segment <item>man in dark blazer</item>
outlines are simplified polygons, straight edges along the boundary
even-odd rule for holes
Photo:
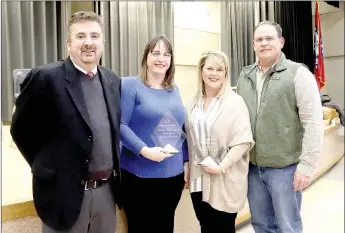
[[[23,156],[30,166],[33,176],[33,193],[35,208],[43,223],[43,233],[55,233],[59,232],[78,233],[115,233],[115,203],[118,203],[118,196],[120,179],[119,162],[119,130],[121,110],[120,105],[120,78],[110,70],[97,65],[104,50],[104,26],[100,17],[92,12],[83,11],[73,14],[68,25],[69,30],[67,44],[69,56],[66,60],[53,63],[32,69],[26,77],[21,87],[21,93],[16,101],[16,108],[12,119],[11,132],[13,139]]]

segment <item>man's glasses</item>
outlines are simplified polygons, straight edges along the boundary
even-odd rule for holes
[[[266,43],[270,43],[272,42],[278,38],[277,36],[268,36],[266,37],[259,37],[254,39],[254,42],[258,44],[260,44],[264,41],[268,42]]]

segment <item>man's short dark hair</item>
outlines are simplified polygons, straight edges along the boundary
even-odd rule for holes
[[[263,21],[261,22],[255,26],[254,30],[254,34],[256,30],[259,26],[266,25],[268,25],[273,26],[276,30],[278,34],[278,37],[281,38],[282,36],[282,30],[281,26],[277,23],[272,21]]]
[[[103,33],[104,35],[104,24],[101,17],[97,14],[95,12],[89,11],[77,11],[79,12],[75,12],[71,17],[69,21],[68,28],[68,39],[70,39],[71,27],[74,24],[78,22],[86,20],[89,21],[93,21],[99,23]]]

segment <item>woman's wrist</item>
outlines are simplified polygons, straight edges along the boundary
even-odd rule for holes
[[[145,146],[141,149],[140,154],[141,155],[143,155],[141,156],[147,157],[148,149],[150,149],[146,146]]]

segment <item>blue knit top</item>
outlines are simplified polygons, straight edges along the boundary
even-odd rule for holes
[[[175,85],[174,90],[170,91],[163,89],[154,89],[144,85],[143,81],[138,77],[122,77],[121,100],[121,106],[122,110],[120,131],[121,139],[120,167],[125,170],[139,177],[148,178],[166,178],[178,175],[183,172],[183,162],[189,159],[183,130],[183,126],[185,119],[185,111],[178,88]],[[144,146],[151,147],[159,146],[163,147],[169,143],[180,152],[160,162],[150,160],[140,155],[140,151]]]

